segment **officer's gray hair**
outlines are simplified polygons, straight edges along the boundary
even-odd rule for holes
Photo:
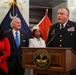
[[[57,10],[62,9],[66,9],[68,13],[68,17],[70,13],[70,12],[68,8],[66,7],[61,7]]]

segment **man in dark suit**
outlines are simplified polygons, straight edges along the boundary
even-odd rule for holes
[[[55,24],[51,26],[49,32],[48,37],[46,43],[47,43],[47,47],[69,47],[73,48],[73,49],[76,53],[76,23],[69,20],[69,10],[67,8],[61,7],[63,8],[59,8],[57,13],[57,17],[58,23]],[[70,73],[70,75],[76,75],[76,68],[74,71],[73,69]]]
[[[19,30],[21,29],[21,20],[18,17],[15,18],[11,21],[11,27],[12,27],[12,30],[5,32],[5,34],[8,38],[10,40],[10,44],[11,44],[11,54],[10,57],[7,59],[8,65],[9,66],[9,75],[24,75],[24,69],[22,68],[22,50],[21,47],[28,47],[28,42],[30,42],[28,41],[28,37],[27,34]],[[17,42],[15,41],[15,38],[16,38],[16,31],[18,35],[17,39],[18,41]],[[16,43],[18,44],[16,45]],[[18,43],[17,43],[18,42]],[[17,46],[18,45],[18,46]],[[26,58],[25,59],[26,59]]]

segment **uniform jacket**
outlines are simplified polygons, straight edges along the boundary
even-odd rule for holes
[[[10,39],[11,47],[11,52],[10,56],[7,60],[9,66],[14,66],[15,61],[16,61],[17,59],[20,64],[22,67],[22,51],[21,47],[28,47],[28,42],[29,44],[28,37],[26,34],[26,33],[20,31],[20,45],[18,49],[16,46],[16,45],[14,37],[12,31],[9,31],[4,34],[8,37],[9,41]]]
[[[48,38],[47,38],[47,42],[46,43],[48,43],[49,41],[51,42],[47,45],[47,47],[70,47],[73,48],[76,51],[76,23],[75,22],[69,21],[67,23],[65,27],[62,32],[60,31],[60,26],[59,23],[57,23],[51,26],[49,31]],[[53,38],[53,39],[52,38]],[[51,39],[52,39],[52,40]],[[51,41],[50,40],[51,40]]]

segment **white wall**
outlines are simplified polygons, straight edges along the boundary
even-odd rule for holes
[[[18,5],[22,13],[25,20],[27,24],[29,25],[29,0],[17,0],[18,3]],[[9,10],[10,8],[9,4],[4,3],[5,0],[0,0],[0,24]],[[20,1],[21,1],[21,2]],[[20,3],[19,3],[20,2]]]
[[[69,16],[70,20],[71,20],[76,22],[76,4],[75,0],[67,0],[67,7],[69,8],[70,12],[70,18]]]
[[[10,7],[9,5],[3,2],[3,0],[0,0],[0,24],[8,11]]]

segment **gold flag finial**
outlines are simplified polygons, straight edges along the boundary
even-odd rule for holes
[[[47,8],[45,14],[49,13],[48,12],[48,9]]]
[[[4,2],[8,4],[10,5],[8,6],[10,6],[15,3],[15,0],[12,0]]]

